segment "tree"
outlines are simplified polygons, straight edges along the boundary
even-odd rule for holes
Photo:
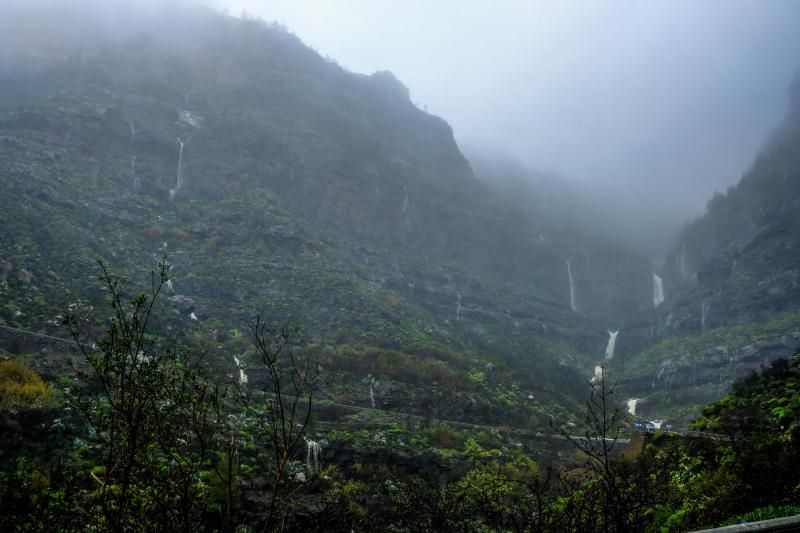
[[[616,450],[622,428],[619,408],[612,399],[616,384],[608,386],[604,368],[599,379],[592,382],[590,397],[586,404],[585,431],[582,437],[571,436],[561,429],[562,434],[584,457],[584,483],[574,489],[568,497],[564,499],[565,509],[572,522],[570,529],[585,531],[619,532],[641,530],[645,520],[643,511],[656,500],[656,488],[653,483],[652,462],[643,456],[633,463],[626,462]]]
[[[20,410],[45,409],[54,405],[54,393],[51,387],[45,383],[37,373],[18,360],[11,359],[0,362],[0,415],[16,412]]]
[[[90,474],[97,488],[88,495],[94,526],[115,531],[150,529],[188,531],[196,529],[201,515],[204,488],[200,473],[208,467],[214,435],[221,418],[221,396],[218,388],[207,376],[200,355],[179,350],[172,344],[165,344],[149,332],[155,303],[168,280],[165,264],[161,262],[153,275],[150,295],[141,294],[127,303],[104,264],[100,263],[102,274],[100,278],[108,292],[111,312],[103,339],[90,343],[85,339],[76,316],[68,314],[65,321],[78,344],[86,364],[77,374],[85,386],[70,399],[88,424],[90,440],[96,443],[95,465]]]
[[[314,400],[322,381],[321,373],[315,360],[295,350],[292,344],[292,332],[288,326],[273,327],[268,324],[263,314],[259,314],[251,328],[251,335],[255,346],[256,358],[265,372],[264,387],[263,391],[255,391],[245,382],[240,382],[237,396],[247,421],[253,424],[252,434],[256,450],[256,459],[265,472],[268,501],[265,529],[269,531],[284,529],[288,513],[288,504],[309,482],[320,469],[318,444],[308,438],[308,433]],[[306,467],[303,472],[292,468],[302,456],[305,447]]]

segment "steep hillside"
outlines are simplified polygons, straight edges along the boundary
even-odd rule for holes
[[[660,307],[656,325],[639,322],[637,333],[660,343],[626,360],[626,373],[631,381],[633,394],[650,396],[658,413],[667,414],[675,403],[702,403],[722,394],[734,379],[777,358],[790,356],[800,348],[800,319],[797,311],[800,300],[800,199],[800,81],[798,77],[790,92],[790,107],[786,117],[756,159],[752,167],[737,185],[711,199],[705,215],[685,228],[663,272],[666,300]]]
[[[708,202],[706,215],[686,227],[672,256],[666,280],[676,288],[676,301],[671,307],[673,318],[663,326],[669,332],[698,332],[703,321],[702,310],[695,310],[691,317],[688,309],[682,309],[680,297],[684,294],[695,300],[701,297],[706,305],[705,328],[766,320],[795,307],[799,289],[800,228],[796,215],[800,209],[800,151],[800,77],[790,90],[790,108],[786,118],[766,145],[742,180],[724,194],[718,194]]]
[[[574,283],[575,304],[579,311],[603,321],[607,328],[616,330],[635,316],[652,316],[652,279],[649,264],[640,253],[622,239],[610,218],[605,206],[601,206],[577,185],[559,176],[538,172],[514,161],[475,148],[468,154],[477,178],[486,184],[501,209],[512,210],[523,216],[525,227],[532,227],[540,233],[534,237],[542,249],[556,251],[562,260],[562,264],[548,264],[546,269],[538,267],[549,286],[558,287],[571,273]],[[568,272],[566,262],[570,263]]]
[[[144,286],[157,259],[166,257],[171,269],[170,310],[161,318],[164,331],[189,330],[196,345],[216,353],[220,370],[235,374],[236,339],[259,309],[276,320],[292,319],[339,377],[330,397],[343,403],[372,404],[449,418],[527,423],[553,414],[565,419],[606,346],[608,329],[649,306],[649,267],[631,254],[621,265],[617,251],[582,229],[550,227],[511,206],[476,180],[445,122],[414,107],[404,86],[390,74],[356,75],[319,56],[282,28],[193,8],[174,8],[154,14],[126,14],[118,35],[101,34],[77,7],[51,28],[45,15],[23,19],[40,29],[4,27],[5,54],[0,62],[0,209],[3,306],[0,319],[8,326],[60,335],[59,316],[65,307],[84,299],[100,310],[105,296],[96,280],[96,259],[102,259],[132,287]],[[50,31],[43,44],[21,38]],[[51,357],[49,374],[59,374]],[[16,338],[5,346],[22,349]]]

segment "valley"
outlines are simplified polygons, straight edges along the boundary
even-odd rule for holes
[[[44,475],[41,487],[74,482],[73,501],[63,493],[43,520],[69,530],[86,519],[101,530],[136,529],[132,517],[149,516],[144,529],[208,525],[208,531],[307,530],[413,530],[578,530],[592,520],[589,504],[623,492],[621,486],[639,487],[635,472],[623,467],[613,487],[594,469],[621,456],[655,480],[663,470],[700,480],[699,466],[687,466],[689,449],[724,469],[723,438],[690,432],[727,426],[723,407],[739,394],[761,395],[753,380],[794,380],[800,343],[800,228],[797,221],[800,174],[800,82],[793,83],[788,113],[738,185],[709,199],[705,214],[686,223],[660,259],[613,233],[601,209],[558,178],[469,161],[446,121],[413,104],[408,88],[389,71],[354,74],[313,50],[279,24],[221,14],[211,9],[180,5],[110,36],[90,26],[83,38],[31,45],[0,60],[0,360],[31,383],[37,400],[22,401],[2,416],[3,457],[16,461],[0,480],[4,487],[37,486],[30,476]],[[108,413],[87,425],[78,412],[96,414],[128,396],[118,377],[157,379],[161,371],[174,380],[145,412],[175,406],[174,428],[152,420],[155,446],[133,462],[180,465],[170,476],[187,480],[181,503],[190,492],[206,503],[170,520],[144,485],[124,501],[131,516],[116,517],[111,467],[98,462],[121,423]],[[674,521],[675,531],[729,519],[687,507],[698,487],[675,484],[672,501],[655,503],[645,522],[603,522],[613,531]],[[791,394],[757,416],[777,418],[788,435],[796,434],[800,410]],[[25,531],[48,528],[35,520],[37,496],[1,493],[25,503],[1,525],[29,519]],[[71,465],[77,480],[57,481],[66,469],[43,474],[46,465]],[[423,522],[411,520],[420,501],[429,503]],[[606,487],[596,500],[570,500],[594,492],[589,487]],[[202,391],[201,401],[188,400],[177,391]],[[638,430],[654,420],[660,425],[652,435]],[[108,360],[123,353],[118,374]],[[179,19],[182,32],[161,31]],[[157,488],[162,471],[146,482]]]

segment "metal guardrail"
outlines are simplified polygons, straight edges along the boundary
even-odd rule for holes
[[[771,533],[800,532],[800,514],[795,516],[738,524],[717,528],[702,530],[698,530],[692,533],[735,533],[754,532]]]

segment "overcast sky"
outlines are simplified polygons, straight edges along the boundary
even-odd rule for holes
[[[643,194],[663,197],[684,213],[699,212],[712,192],[738,181],[763,140],[785,111],[787,88],[800,62],[800,0],[539,1],[527,0],[216,0],[237,16],[243,10],[270,20],[279,20],[308,44],[355,72],[391,71],[410,88],[413,100],[451,123],[461,143],[486,145],[514,155],[530,166],[602,185],[626,184]]]

